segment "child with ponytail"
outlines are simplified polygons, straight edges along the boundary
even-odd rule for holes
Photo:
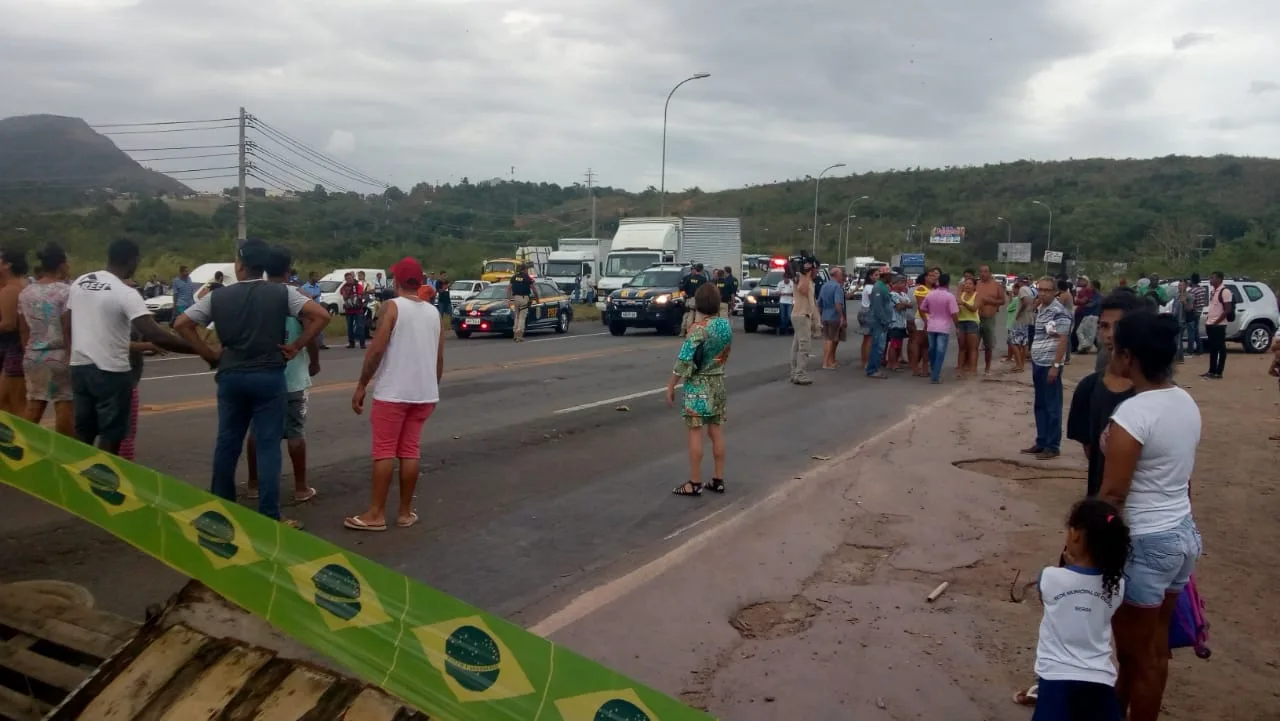
[[[1068,517],[1063,566],[1043,569],[1038,585],[1044,608],[1034,669],[1039,680],[1033,721],[1123,721],[1123,716],[1115,690],[1117,671],[1112,659],[1112,617],[1124,598],[1124,567],[1130,551],[1129,532],[1120,511],[1105,501],[1089,498],[1076,503]]]

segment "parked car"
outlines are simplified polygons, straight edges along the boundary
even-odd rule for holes
[[[451,301],[454,305],[470,300],[491,284],[481,280],[458,280],[450,282],[449,289],[449,293]]]
[[[237,282],[234,263],[204,263],[190,271],[189,276],[192,282],[196,284],[196,294],[206,284],[213,280],[216,272],[223,272],[223,285],[229,285]],[[158,322],[165,323],[173,321],[174,305],[172,294],[168,293],[144,300],[145,306]]]
[[[1280,311],[1275,294],[1269,286],[1264,283],[1246,278],[1225,279],[1223,284],[1235,302],[1235,319],[1228,322],[1226,336],[1228,341],[1241,343],[1246,353],[1262,353],[1269,350],[1275,332],[1280,326]],[[1206,337],[1205,324],[1208,309],[1201,312],[1198,330],[1202,338]],[[1177,292],[1177,282],[1162,284],[1166,291],[1171,296]],[[1201,285],[1212,290],[1209,280],[1202,280]],[[1172,302],[1161,307],[1161,312],[1168,312]]]
[[[733,311],[735,315],[742,315],[746,299],[750,292],[759,286],[760,282],[760,278],[741,278],[739,289],[736,294],[736,303]]]

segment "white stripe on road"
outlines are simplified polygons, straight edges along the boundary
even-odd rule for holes
[[[585,410],[601,406],[658,394],[666,391],[666,387],[634,393],[579,405],[554,411],[554,414],[563,414]]]
[[[202,372],[161,376],[144,376],[141,380],[145,381],[152,380],[162,380],[212,375],[217,371],[205,371],[207,372]]]
[[[566,335],[558,335],[553,337],[534,339],[527,341],[531,343],[549,341],[571,339],[597,336],[609,334],[609,331],[603,331],[601,332],[584,334]]]
[[[732,506],[726,506],[697,520],[685,526],[680,528],[664,537],[664,541],[669,540],[678,536],[717,516],[722,513],[732,509]]]

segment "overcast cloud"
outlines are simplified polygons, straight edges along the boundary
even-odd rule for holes
[[[849,171],[1091,156],[1135,157],[1225,153],[1280,156],[1280,46],[1273,42],[1280,4],[1266,0],[989,0],[850,3],[843,0],[650,0],[624,3],[582,0],[49,0],[0,0],[0,116],[41,113],[80,116],[93,123],[227,117],[242,105],[259,118],[361,170],[398,185],[507,177],[572,184],[593,167],[599,183],[638,190],[659,183],[663,100],[673,84],[698,71],[712,76],[682,86],[670,104],[667,186],[712,190],[814,174],[829,163],[846,162]],[[207,132],[115,136],[122,148],[234,142],[233,129]]]

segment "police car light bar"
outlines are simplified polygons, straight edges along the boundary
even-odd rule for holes
[[[771,264],[776,267],[784,267],[787,263],[787,258],[772,258]]]

